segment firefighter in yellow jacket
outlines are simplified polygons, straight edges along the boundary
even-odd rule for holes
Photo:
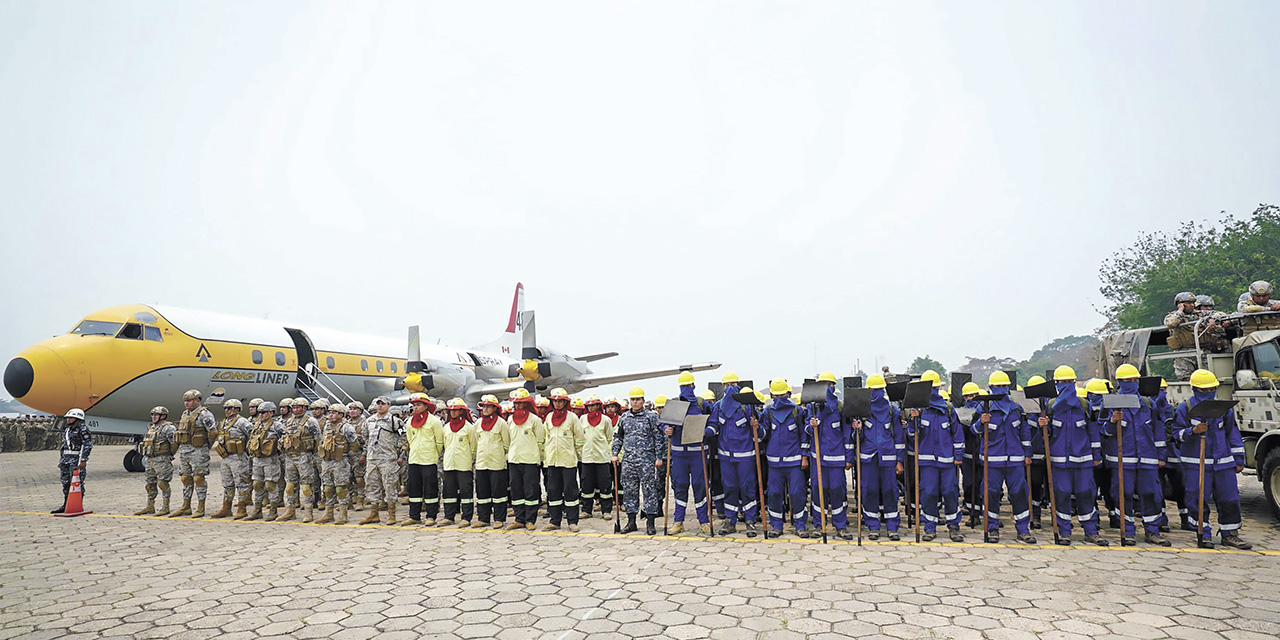
[[[492,522],[493,528],[501,528],[505,525],[509,482],[507,463],[507,456],[511,443],[510,433],[507,421],[501,417],[499,400],[493,395],[484,395],[479,404],[481,416],[476,423],[475,489],[477,517],[475,527],[487,526]]]
[[[564,388],[556,388],[550,392],[551,410],[546,419],[545,465],[547,474],[547,495],[549,523],[543,530],[556,530],[560,528],[562,514],[567,518],[569,530],[577,533],[580,509],[579,490],[577,479],[577,469],[585,442],[585,435],[578,417],[570,411],[570,399]]]
[[[476,460],[476,427],[469,419],[471,413],[462,398],[453,398],[447,404],[448,420],[443,429],[444,448],[443,457],[443,505],[444,517],[439,526],[449,526],[460,513],[459,528],[469,527],[474,511],[474,483],[473,472]]]
[[[416,393],[411,396],[410,403],[413,410],[405,428],[408,451],[408,472],[409,518],[401,525],[408,526],[423,524],[422,516],[425,504],[426,526],[434,526],[439,507],[438,466],[444,447],[443,426],[439,418],[434,415],[436,408],[430,397],[423,393]]]
[[[614,493],[611,460],[611,447],[614,435],[613,420],[603,412],[604,403],[597,395],[591,395],[584,403],[586,414],[579,419],[585,440],[581,453],[580,469],[582,510],[582,518],[591,518],[594,502],[598,500],[602,516],[606,521],[612,518]]]
[[[539,466],[543,463],[546,434],[545,426],[536,414],[534,400],[525,388],[516,390],[512,400],[513,406],[512,418],[508,424],[510,433],[510,445],[507,456],[510,482],[511,503],[513,508],[514,522],[506,526],[506,530],[525,528],[535,530],[537,511],[541,495],[539,479]]]

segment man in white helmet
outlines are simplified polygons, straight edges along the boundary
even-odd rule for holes
[[[148,499],[145,507],[133,514],[137,516],[150,514],[165,515],[169,513],[171,490],[170,484],[174,472],[173,459],[177,446],[175,442],[175,426],[168,420],[169,410],[163,406],[157,406],[150,411],[150,424],[141,444],[141,453],[144,458],[144,481]],[[155,510],[155,501],[158,494],[163,494],[160,510]]]
[[[64,504],[50,512],[56,514],[65,512],[66,497],[69,492],[74,470],[79,470],[81,487],[83,493],[87,468],[87,460],[93,446],[92,435],[85,421],[85,415],[82,409],[72,408],[64,417],[66,422],[62,436],[62,447],[59,462],[59,468],[64,497]]]

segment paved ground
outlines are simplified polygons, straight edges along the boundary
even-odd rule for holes
[[[544,638],[555,640],[590,637],[761,638],[895,637],[900,638],[1189,638],[1273,639],[1280,636],[1280,541],[1255,480],[1242,477],[1246,517],[1244,536],[1258,545],[1259,552],[1197,551],[1190,533],[1174,532],[1174,549],[1018,547],[975,544],[849,543],[823,545],[789,536],[780,540],[614,537],[611,523],[588,519],[584,533],[524,533],[213,521],[128,516],[143,500],[141,475],[122,471],[123,447],[98,447],[93,456],[87,505],[96,515],[64,520],[46,515],[59,498],[54,452],[0,454],[0,638],[370,638]]]

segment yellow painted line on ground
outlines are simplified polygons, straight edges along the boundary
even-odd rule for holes
[[[357,525],[354,519],[346,525],[308,523],[296,520],[282,522],[257,520],[251,521],[222,518],[214,520],[207,517],[196,519],[188,517],[170,518],[166,516],[95,513],[85,516],[98,518],[217,522],[252,525],[280,525],[342,527],[357,530],[373,529],[420,530],[447,533],[464,533],[477,534],[490,533],[590,537],[637,540],[650,539],[658,541],[681,542],[687,541],[756,544],[822,544],[820,539],[783,538],[734,538],[719,536],[708,538],[697,536],[646,536],[642,534],[621,534],[584,531],[575,533],[563,529],[551,531],[525,529],[508,531],[487,527],[462,529],[455,526],[441,527],[386,525]],[[890,546],[948,548],[989,548],[998,547],[1021,550],[1056,551],[1086,550],[1093,551],[1152,551],[1182,553],[1205,553],[1280,556],[1280,550],[1261,549],[1247,550],[1217,548],[1211,549],[1148,546],[1121,547],[1118,543],[1105,548],[1081,543],[1066,546],[1049,543],[1032,545],[997,543],[963,542],[916,542],[903,539],[899,541],[863,541],[862,547]],[[48,516],[47,512],[31,511],[0,511],[2,515]],[[829,539],[828,546],[858,546],[856,540]]]

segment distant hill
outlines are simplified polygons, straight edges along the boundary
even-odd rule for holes
[[[967,362],[955,370],[973,374],[974,380],[984,386],[989,374],[998,370],[1018,370],[1018,380],[1021,385],[1033,375],[1044,375],[1046,371],[1050,371],[1063,364],[1071,366],[1075,371],[1079,380],[1086,380],[1099,374],[1100,340],[1090,336],[1067,336],[1055,340],[1041,347],[1026,360],[1017,360],[1009,357],[969,358]]]

